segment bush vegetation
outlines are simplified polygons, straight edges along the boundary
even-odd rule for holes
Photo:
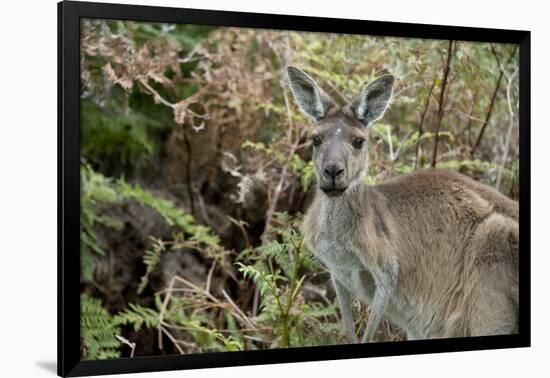
[[[336,102],[345,103],[368,81],[390,71],[397,79],[392,106],[382,121],[373,126],[369,139],[370,163],[367,184],[374,184],[392,176],[434,166],[457,170],[518,199],[518,55],[515,46],[451,41],[326,34],[94,20],[81,21],[81,355],[84,360],[177,353],[192,353],[335,344],[346,342],[329,276],[304,245],[300,224],[314,189],[309,140],[312,124],[294,105],[285,74],[285,65],[294,64],[311,73]],[[404,340],[402,332],[386,320],[376,336],[381,341]],[[357,301],[354,307],[357,329],[362,331],[369,310]]]

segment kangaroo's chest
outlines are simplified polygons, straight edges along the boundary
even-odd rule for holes
[[[333,277],[346,287],[348,291],[357,295],[364,301],[370,302],[374,294],[374,282],[368,268],[360,260],[354,252],[355,246],[348,240],[344,240],[326,235],[321,235],[313,247],[313,253],[327,268]]]
[[[371,302],[374,295],[375,284],[370,271],[369,263],[371,252],[368,245],[364,245],[366,238],[362,237],[367,232],[366,217],[358,211],[357,201],[348,201],[344,198],[328,201],[317,201],[312,204],[305,219],[306,239],[311,251],[330,272],[333,278],[339,281],[349,292],[358,296],[362,301]]]

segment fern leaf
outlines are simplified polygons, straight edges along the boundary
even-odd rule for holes
[[[136,332],[144,326],[149,329],[156,327],[159,323],[159,314],[157,311],[150,308],[143,307],[137,304],[130,303],[128,306],[129,308],[121,312],[114,316],[113,323],[117,325],[132,325]]]
[[[81,314],[80,319],[83,356],[86,359],[101,359],[116,358],[120,357],[120,342],[116,339],[115,335],[120,333],[120,329],[113,321],[113,317],[101,306],[101,301],[86,294],[81,294]]]

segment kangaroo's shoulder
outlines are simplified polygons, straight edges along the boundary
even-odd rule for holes
[[[471,186],[466,177],[456,172],[442,169],[425,169],[416,171],[412,173],[401,175],[388,179],[376,185],[369,187],[369,191],[374,195],[374,193],[381,194],[394,200],[401,198],[408,200],[410,197],[419,196],[436,197],[445,193],[447,190],[468,188]]]
[[[455,171],[431,168],[417,171],[392,178],[374,186],[370,187],[370,192],[385,196],[389,203],[412,202],[463,199],[466,204],[486,204],[496,211],[513,219],[517,220],[519,215],[518,203],[510,199],[490,186],[483,184]]]

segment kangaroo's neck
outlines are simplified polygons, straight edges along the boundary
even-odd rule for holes
[[[318,208],[320,213],[319,215],[330,225],[346,227],[355,221],[364,217],[365,202],[367,201],[367,189],[366,185],[356,185],[338,196],[329,196],[320,190],[317,191],[315,197],[315,204]]]

